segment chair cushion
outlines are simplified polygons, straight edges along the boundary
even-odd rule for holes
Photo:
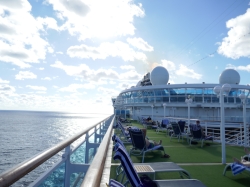
[[[110,179],[109,186],[110,187],[124,187],[124,185],[120,183],[119,182],[112,179]]]
[[[133,187],[142,187],[143,185],[137,173],[129,156],[122,146],[118,146],[115,151],[116,151],[114,155],[114,160],[120,160],[122,166],[124,170],[129,181]]]

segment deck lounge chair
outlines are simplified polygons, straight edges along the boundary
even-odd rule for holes
[[[191,179],[191,176],[188,171],[187,171],[180,167],[176,164],[172,162],[157,162],[153,163],[134,163],[134,166],[138,174],[145,173],[147,172],[147,169],[151,170],[154,175],[154,180],[155,178],[155,173],[160,172],[179,172],[181,178],[185,178],[184,177]],[[125,146],[119,138],[119,137],[113,135],[112,138],[112,139],[116,144],[113,150],[117,149],[115,147],[119,146],[120,145],[124,147],[124,150],[126,150]],[[116,172],[116,180],[120,174],[123,173],[124,173],[120,164],[120,166],[117,167]]]
[[[124,185],[117,181],[112,179],[110,179],[109,184],[108,186],[111,187],[126,187]]]
[[[244,155],[242,158],[247,161],[250,161],[250,154],[246,154],[248,155]]]
[[[224,177],[226,175],[226,171],[230,170],[231,168],[233,175],[236,175],[244,171],[245,171],[249,172],[249,176],[250,174],[250,167],[245,166],[241,164],[235,163],[229,163],[231,164],[227,164],[224,169],[223,173]]]
[[[204,141],[208,140],[213,141],[213,137],[211,136],[204,136],[202,130],[202,128],[194,128],[192,127],[194,126],[190,125],[191,138],[190,139],[190,144],[191,146],[191,142],[194,141],[201,141],[201,147],[203,147],[203,145]]]
[[[178,122],[178,123],[181,133],[185,133],[185,126],[186,122],[181,120],[179,121]]]
[[[183,141],[182,133],[180,129],[179,124],[175,122],[172,122],[170,123],[172,127],[172,133],[170,137],[170,142],[173,137],[179,138],[178,139],[178,143],[181,137]]]
[[[168,130],[166,126],[163,126],[163,124],[158,122],[157,120],[158,124],[157,122],[157,127],[156,131],[158,134],[161,130],[163,132],[166,131],[167,133]]]
[[[153,148],[147,148],[145,138],[143,132],[139,129],[130,129],[129,131],[131,140],[132,142],[133,147],[130,149],[130,153],[128,154],[138,155],[142,155],[142,162],[144,162],[144,159],[145,153],[152,151],[157,150],[163,151],[164,155],[166,154],[163,146],[161,145],[154,146]]]
[[[126,141],[127,143],[131,143],[130,135],[129,132],[127,132],[121,123],[121,122],[118,121],[117,123],[117,127],[120,131],[119,138],[120,136],[120,140],[121,138],[125,144]]]
[[[125,183],[124,182],[124,186],[127,186],[129,184],[133,187],[140,187],[144,186],[140,178],[137,173],[133,163],[127,153],[121,145],[118,145],[116,148],[114,156],[114,160],[118,160],[120,161],[125,173],[127,179]],[[206,186],[199,181],[200,180],[192,179],[179,179],[175,180],[154,180],[154,181],[158,187],[168,186],[175,187],[184,187],[182,186],[189,187],[204,187]]]

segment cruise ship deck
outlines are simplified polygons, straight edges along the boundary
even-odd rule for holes
[[[154,129],[147,129],[147,136],[151,140],[157,141],[162,140],[162,144],[167,154],[169,154],[171,158],[162,158],[162,153],[159,151],[150,152],[145,155],[145,164],[149,162],[173,162],[177,164],[184,169],[188,171],[193,179],[197,179],[201,181],[205,186],[210,187],[217,187],[221,186],[234,187],[244,187],[249,186],[250,182],[249,172],[245,171],[235,176],[232,174],[231,170],[227,171],[225,177],[223,174],[224,169],[226,165],[222,163],[221,144],[219,143],[209,141],[210,145],[204,145],[201,149],[200,142],[196,145],[189,145],[185,138],[178,142],[178,138],[173,138],[170,142],[170,138],[165,132],[161,132],[157,133]],[[240,159],[245,154],[244,147],[240,146],[230,145],[226,145],[226,163],[233,163],[233,157]],[[181,179],[181,178],[178,172],[160,172],[155,175],[157,180],[160,179]],[[120,164],[112,159],[110,178],[115,178],[115,169]],[[140,163],[142,158],[141,156],[133,156],[132,154],[131,158],[134,163]],[[130,125],[140,127],[138,128],[143,128],[142,124],[141,124],[136,121],[132,121]],[[127,151],[132,147],[131,144],[125,144]],[[119,130],[116,130],[113,132],[119,134]]]

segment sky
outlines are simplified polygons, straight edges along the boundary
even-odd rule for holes
[[[154,67],[163,66],[168,70],[170,77],[169,82],[173,84],[192,83],[219,83],[219,76],[226,69],[231,68],[237,70],[241,76],[240,84],[250,84],[250,0],[244,0],[145,0],[38,0],[0,0],[0,110],[64,111],[86,113],[113,113],[111,98],[116,96],[123,90],[137,84],[147,72],[151,72]]]

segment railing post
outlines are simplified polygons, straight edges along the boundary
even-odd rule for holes
[[[70,145],[65,148],[65,151],[64,155],[61,156],[64,158],[66,158],[65,163],[65,167],[64,182],[64,186],[70,186],[70,177],[71,173],[69,172],[71,172],[70,167],[70,163],[71,165],[70,160],[70,151],[71,153]]]
[[[86,139],[86,144],[85,157],[85,162],[86,164],[89,163],[89,151],[90,147],[89,143],[90,145],[89,140],[89,130],[86,134],[85,141]]]
[[[242,136],[243,138],[242,134],[243,130],[242,132],[242,125],[240,125],[240,142],[241,140],[240,145],[243,145],[243,139]]]
[[[205,134],[207,137],[207,122],[205,122]]]

